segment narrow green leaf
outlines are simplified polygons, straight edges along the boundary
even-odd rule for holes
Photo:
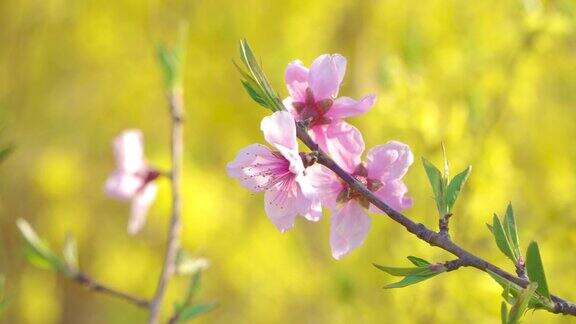
[[[208,312],[209,311],[215,307],[215,304],[198,304],[196,305],[192,305],[185,308],[181,312],[179,317],[180,321],[188,321],[193,319],[204,313]]]
[[[157,50],[158,54],[158,61],[163,72],[165,84],[167,90],[172,90],[176,87],[181,86],[184,63],[185,54],[188,29],[188,22],[181,22],[179,27],[176,44],[170,48],[164,45],[159,45]]]
[[[489,270],[487,272],[504,290],[503,297],[511,304],[513,304],[524,288],[512,282]],[[554,305],[550,299],[541,296],[535,293],[531,298],[529,303],[529,307],[533,309],[545,309],[549,311],[553,311]]]
[[[427,175],[433,191],[438,211],[440,216],[444,216],[446,212],[446,208],[444,192],[444,184],[442,175],[439,169],[426,159],[422,158],[423,165],[425,169]]]
[[[419,267],[426,267],[430,265],[431,264],[427,261],[421,258],[413,256],[407,256],[408,260],[416,266]]]
[[[73,275],[77,272],[79,268],[78,261],[78,253],[76,240],[74,238],[71,234],[67,234],[64,245],[63,250],[63,255],[69,274]]]
[[[513,292],[514,296],[516,296],[515,294],[521,290],[523,288],[516,284],[493,272],[487,269],[487,273],[504,289],[509,289],[512,294]]]
[[[526,255],[526,268],[530,282],[538,282],[538,287],[536,290],[539,294],[549,299],[550,295],[548,288],[543,266],[537,242],[533,241],[529,244]]]
[[[445,147],[444,142],[441,142],[441,147],[443,155],[444,165],[444,172],[443,177],[444,179],[448,179],[449,177],[449,164]]]
[[[531,299],[538,287],[538,283],[533,282],[528,285],[526,289],[524,289],[520,292],[518,297],[516,301],[512,307],[508,319],[507,324],[519,324],[520,320],[527,308]]]
[[[493,234],[493,226],[487,223],[486,222],[487,227],[492,234]]]
[[[517,229],[516,222],[513,210],[511,203],[509,203],[506,212],[504,220],[504,226],[508,237],[514,250],[517,257],[521,255],[520,250],[520,246],[518,233]]]
[[[504,324],[508,324],[507,316],[508,314],[507,306],[506,302],[503,301],[501,304],[501,323]]]
[[[246,91],[252,99],[262,106],[267,108],[271,108],[269,104],[264,97],[264,96],[261,92],[260,94],[258,89],[253,87],[248,81],[241,80],[242,83]]]
[[[176,73],[177,75],[177,59],[172,51],[171,51],[164,45],[159,45],[157,50],[158,52],[158,61],[163,72],[164,80],[166,88],[170,89],[173,88],[177,78]]]
[[[493,222],[492,229],[495,239],[497,245],[500,250],[514,262],[517,262],[509,242],[506,236],[505,231],[501,223],[496,214],[494,214],[493,218]]]
[[[58,258],[46,244],[41,240],[33,229],[28,222],[23,219],[19,218],[16,222],[19,229],[24,239],[27,243],[30,248],[30,250],[35,256],[44,261],[52,268],[59,271],[65,271],[66,269],[63,261]],[[33,258],[30,254],[26,256],[28,256],[30,261],[33,262]]]
[[[183,301],[175,304],[175,313],[181,313],[185,309],[192,305],[194,299],[200,289],[201,277],[201,271],[198,271],[192,275],[190,279],[190,282],[186,291],[186,294]]]
[[[501,295],[504,299],[504,300],[510,304],[513,304],[515,301],[515,297],[517,294],[518,293],[514,292],[509,282],[507,284],[503,291]],[[522,288],[518,287],[518,290]]]
[[[27,261],[32,265],[38,268],[46,270],[54,270],[54,265],[44,257],[38,253],[35,249],[28,244],[26,244],[23,253]]]
[[[385,289],[400,288],[415,284],[431,278],[439,274],[440,273],[432,273],[432,274],[416,276],[407,276],[405,277],[401,280],[397,282],[384,286]]]
[[[451,211],[457,199],[459,194],[467,180],[473,167],[468,166],[465,170],[456,175],[450,182],[447,188],[446,198],[447,202],[448,210]]]
[[[200,289],[201,280],[201,276],[202,272],[199,270],[193,274],[187,293],[186,300],[189,304],[192,300],[197,294]]]
[[[424,276],[437,272],[435,272],[431,270],[427,268],[429,267],[406,268],[394,267],[389,267],[376,264],[374,264],[375,267],[382,271],[394,276],[406,276],[411,275],[420,276]]]
[[[241,73],[246,80],[246,74],[248,74],[253,81],[257,84],[260,91],[256,91],[257,93],[261,93],[263,101],[267,103],[264,106],[274,111],[280,111],[285,109],[279,96],[273,89],[271,85],[256,59],[248,43],[244,38],[240,42],[240,55],[243,63],[248,70],[248,73],[242,71]],[[261,104],[263,103],[256,101]]]

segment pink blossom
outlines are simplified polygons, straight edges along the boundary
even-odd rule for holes
[[[156,197],[157,189],[156,185],[153,181],[159,176],[159,172],[153,168],[149,166],[144,157],[143,140],[143,136],[140,130],[131,129],[124,131],[114,139],[113,145],[117,166],[116,170],[110,175],[105,184],[105,190],[108,195],[121,200],[131,202],[131,214],[128,225],[128,233],[135,234],[139,232],[145,223],[147,213],[150,206]]]
[[[265,210],[267,215],[278,229],[283,232],[293,227],[296,215],[303,215],[307,220],[317,221],[321,215],[320,201],[316,199],[313,188],[305,174],[305,166],[298,150],[295,122],[291,114],[285,111],[280,111],[262,119],[261,129],[267,142],[273,146],[275,150],[259,144],[252,144],[241,150],[233,161],[227,164],[228,175],[237,178],[241,185],[254,192],[265,191]]]
[[[358,148],[361,148],[360,153],[341,154],[345,161],[340,166],[362,183],[377,196],[392,208],[399,211],[411,206],[413,200],[406,196],[407,188],[402,179],[413,162],[413,156],[408,145],[395,141],[390,141],[383,145],[379,145],[371,149],[367,155],[366,163],[359,162],[364,146],[362,138],[350,131],[346,142],[353,143],[354,148],[348,152],[358,152]],[[371,204],[356,191],[345,183],[330,170],[320,165],[314,165],[309,170],[309,176],[316,189],[323,204],[332,210],[330,242],[334,258],[339,259],[362,244],[370,228],[370,221],[366,209],[376,213],[384,213]]]
[[[321,148],[326,151],[333,149],[340,152],[345,147],[349,147],[348,143],[344,143],[349,137],[348,133],[352,132],[359,133],[354,127],[342,121],[342,119],[364,113],[372,107],[376,99],[375,95],[367,95],[359,100],[355,100],[349,97],[338,97],[339,88],[343,80],[347,63],[345,58],[339,54],[324,54],[315,59],[309,70],[298,60],[289,63],[286,70],[285,79],[290,96],[284,100],[284,104],[297,120],[306,122],[309,126],[310,135]]]

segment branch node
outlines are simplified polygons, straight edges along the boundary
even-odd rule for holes
[[[449,239],[449,220],[452,215],[450,212],[439,219],[439,234],[444,237],[448,237]]]
[[[448,272],[456,270],[466,265],[464,259],[457,259],[453,260],[447,261],[443,264],[446,270],[446,272]]]
[[[525,279],[527,280],[528,278],[526,274],[525,263],[524,258],[523,260],[522,256],[519,256],[515,265],[516,267],[516,273],[520,278]]]

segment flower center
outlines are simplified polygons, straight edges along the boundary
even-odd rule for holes
[[[368,178],[366,167],[361,163],[352,174],[353,177],[372,192],[374,192],[382,188],[383,184],[380,180]],[[368,208],[370,203],[361,193],[346,183],[344,183],[344,187],[338,196],[337,201],[342,203],[354,199],[358,201],[363,207]]]
[[[318,125],[329,124],[331,120],[327,117],[325,115],[331,107],[334,101],[331,99],[327,99],[316,101],[313,94],[311,88],[306,88],[305,102],[293,102],[293,105],[297,112],[300,117],[300,121],[306,121],[310,127]]]

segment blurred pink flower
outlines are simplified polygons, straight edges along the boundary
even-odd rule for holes
[[[298,60],[289,63],[286,70],[285,79],[290,96],[284,100],[285,107],[294,115],[297,120],[307,122],[309,126],[309,133],[322,150],[329,151],[342,152],[345,148],[352,149],[347,141],[350,137],[349,133],[353,132],[355,137],[358,132],[354,127],[342,121],[344,118],[364,113],[372,107],[376,99],[375,95],[368,95],[357,101],[349,97],[338,97],[339,88],[343,80],[346,68],[346,59],[339,54],[324,54],[315,59],[309,70]],[[343,162],[340,154],[333,157],[338,162]],[[349,153],[358,154],[362,152],[353,151]]]
[[[240,151],[234,160],[227,165],[227,170],[229,175],[238,179],[241,185],[254,192],[265,191],[265,210],[267,215],[278,229],[283,232],[293,227],[295,218],[298,214],[303,215],[307,220],[317,221],[321,215],[320,201],[316,198],[312,187],[305,174],[305,166],[298,150],[295,122],[291,114],[285,111],[279,111],[263,119],[261,123],[261,129],[267,142],[274,146],[275,151],[263,145],[257,144],[250,145]]]
[[[140,130],[131,129],[124,131],[114,139],[113,145],[117,166],[116,170],[110,175],[105,184],[105,191],[111,196],[124,201],[131,201],[131,214],[128,225],[128,233],[135,234],[139,232],[145,223],[147,213],[150,206],[156,197],[157,189],[156,185],[153,181],[159,176],[159,172],[148,165],[144,158],[143,140],[143,136]]]
[[[362,244],[370,228],[371,221],[367,214],[366,208],[375,213],[384,213],[376,207],[372,205],[357,192],[345,183],[330,170],[320,165],[314,165],[308,169],[309,178],[324,205],[332,210],[330,242],[334,258],[339,259]],[[379,145],[371,149],[367,154],[367,162],[363,164],[360,160],[364,145],[362,138],[350,131],[346,142],[354,143],[355,149],[349,152],[358,152],[357,148],[361,148],[359,154],[340,155],[346,160],[340,166],[362,183],[377,196],[392,208],[399,211],[412,206],[412,199],[406,196],[407,188],[402,179],[413,162],[413,156],[408,145],[395,141],[390,141],[383,145]]]

